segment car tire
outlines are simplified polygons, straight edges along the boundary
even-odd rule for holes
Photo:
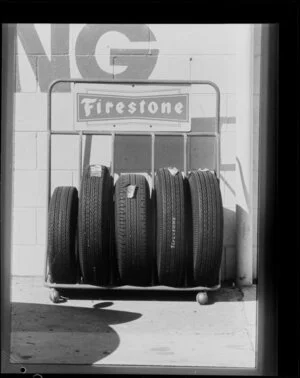
[[[151,237],[150,233],[151,229],[151,210],[150,191],[148,181],[143,175],[131,174],[122,174],[116,182],[115,191],[115,229],[116,253],[118,272],[122,286],[123,285],[147,286],[151,285],[152,273],[151,265],[152,261]],[[128,195],[131,187],[133,195]]]
[[[186,208],[185,199],[185,187],[184,180],[181,173],[172,174],[168,168],[162,168],[157,171],[155,178],[156,204],[156,237],[157,245],[156,252],[158,281],[160,285],[179,287],[184,286],[186,270],[186,225],[185,212]]]
[[[52,195],[49,206],[48,219],[48,230],[47,261],[50,283],[56,283],[69,284],[76,283],[77,273],[77,269],[75,249],[76,232],[77,226],[78,204],[78,190],[74,187],[56,187]]]
[[[199,170],[191,172],[188,179],[190,188],[192,213],[193,235],[193,282],[195,286],[199,285],[209,287],[219,284],[219,274],[222,257],[223,239],[223,212],[222,199],[218,179],[214,173],[208,170]]]
[[[113,192],[113,182],[107,167],[100,165],[91,165],[84,168],[81,184],[81,188],[79,204],[78,229],[79,241],[79,260],[82,279],[82,283],[100,286],[105,286],[109,284],[110,276],[110,259],[111,237],[111,218],[113,210],[113,204],[112,200]]]

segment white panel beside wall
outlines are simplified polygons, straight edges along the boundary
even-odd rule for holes
[[[222,174],[223,180],[221,177],[221,179],[224,183],[225,189],[224,191],[223,206],[229,208],[234,209],[235,207],[235,180],[236,176],[234,170],[227,170],[229,171],[224,171]]]

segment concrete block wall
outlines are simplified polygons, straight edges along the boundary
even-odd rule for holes
[[[18,28],[17,49],[17,80],[15,98],[15,107],[14,192],[14,208],[12,274],[19,275],[43,275],[43,261],[45,253],[46,231],[46,166],[47,88],[52,80],[62,77],[83,78],[96,77],[107,79],[181,79],[210,80],[215,82],[221,90],[221,187],[224,210],[224,250],[222,266],[222,278],[227,279],[235,279],[235,142],[236,116],[235,103],[235,61],[236,53],[234,25],[89,25],[73,24],[69,25],[29,24],[19,24]],[[78,146],[77,137],[53,136],[52,155],[52,190],[59,185],[77,185],[77,168]],[[53,95],[53,108],[52,119],[54,128],[69,130],[73,129],[73,98],[69,85],[60,85]],[[215,97],[207,86],[196,89],[200,105],[194,106],[192,116],[210,118],[214,116]],[[109,137],[99,137],[93,140],[90,162],[110,164],[110,148]]]

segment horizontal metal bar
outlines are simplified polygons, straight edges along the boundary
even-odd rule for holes
[[[191,136],[202,136],[215,137],[219,134],[216,132],[188,132],[184,133],[181,131],[177,133],[175,132],[169,133],[171,132],[159,132],[161,131],[153,132],[144,132],[140,131],[134,132],[128,131],[130,132],[121,131],[123,132],[113,131],[105,131],[89,130],[75,131],[77,130],[71,131],[62,131],[58,130],[56,131],[52,130],[51,133],[53,135],[78,135],[82,132],[83,135],[113,135],[111,134],[118,135],[137,136],[143,135],[152,136],[150,135],[174,136],[182,136],[187,135],[188,137]]]
[[[61,284],[49,283],[45,282],[44,286],[50,288],[72,289],[76,289],[107,290],[140,290],[145,291],[143,290],[149,291],[153,290],[154,291],[207,291],[215,291],[220,289],[221,285],[219,284],[212,287],[207,287],[197,286],[199,287],[176,288],[165,286],[151,286],[147,287],[139,286],[105,286],[107,287],[101,286],[97,286],[86,284]]]
[[[54,135],[80,135],[80,131],[72,130],[74,131],[69,131],[51,130],[51,134]],[[84,132],[81,133],[84,134]]]
[[[52,82],[49,87],[50,92],[55,85],[59,83],[66,83],[71,82],[75,84],[81,83],[92,84],[115,84],[117,85],[122,84],[133,85],[131,86],[138,85],[184,85],[188,86],[193,85],[209,85],[213,87],[218,90],[219,90],[216,84],[208,80],[150,80],[99,80],[99,78],[83,79],[73,78],[68,79],[58,79]]]

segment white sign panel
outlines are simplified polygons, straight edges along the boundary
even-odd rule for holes
[[[146,91],[146,86],[137,90],[135,86],[127,86],[121,90],[119,89],[123,86],[118,85],[117,89],[113,90],[113,84],[110,90],[102,89],[96,90],[97,84],[94,85],[94,90],[91,90],[91,84],[84,88],[84,84],[75,85],[74,102],[74,121],[77,130],[90,130],[125,131],[190,131],[191,127],[190,120],[190,98],[185,88],[169,90],[158,90]],[[107,84],[105,88],[110,87]]]

